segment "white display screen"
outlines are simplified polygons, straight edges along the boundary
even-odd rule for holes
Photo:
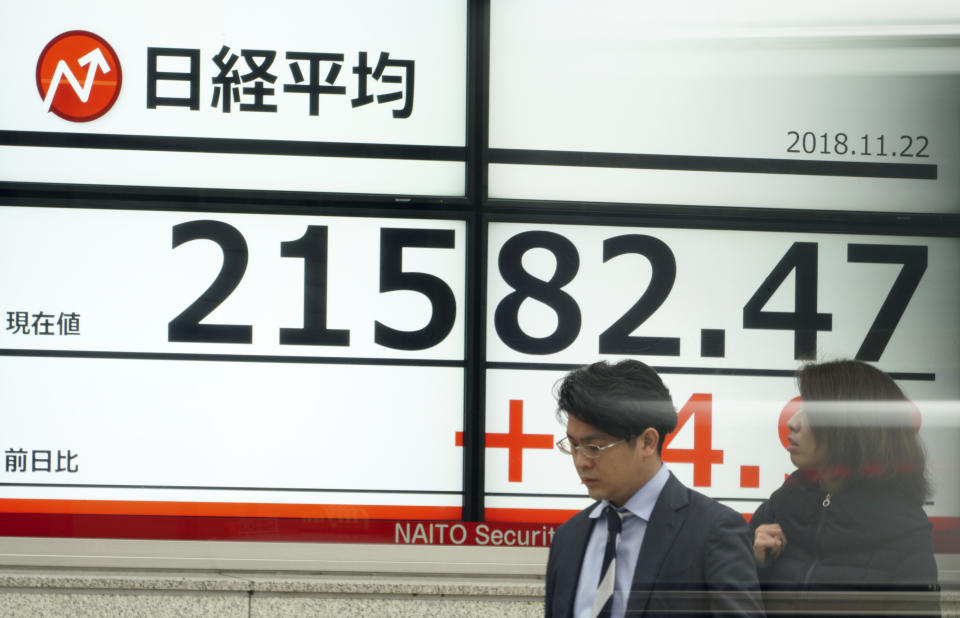
[[[933,516],[955,517],[960,507],[955,479],[960,466],[957,452],[960,357],[955,345],[960,301],[960,244],[954,239],[919,237],[492,222],[489,226],[486,401],[486,507],[489,518],[533,520],[527,509],[578,509],[589,504],[568,457],[552,447],[565,433],[555,414],[554,388],[570,368],[603,359],[636,358],[658,369],[680,413],[681,424],[663,458],[681,481],[748,513],[775,490],[793,468],[779,436],[797,392],[792,373],[805,362],[857,357],[872,363],[893,375],[917,407],[936,493],[927,511]],[[496,434],[502,446],[491,448],[490,435]]]
[[[785,422],[797,407],[796,370],[805,363],[856,357],[891,374],[915,405],[934,492],[927,504],[938,553],[956,553],[960,508],[960,284],[960,3],[943,1],[907,8],[897,0],[856,7],[822,0],[787,6],[751,1],[724,6],[702,0],[659,6],[615,0],[454,0],[200,3],[178,0],[146,8],[112,0],[12,4],[0,20],[3,85],[0,116],[0,535],[122,539],[239,540],[459,545],[509,544],[545,547],[554,528],[590,502],[567,456],[553,446],[566,432],[556,415],[555,386],[571,369],[600,360],[639,359],[656,368],[669,388],[681,420],[663,455],[681,482],[748,514],[794,470],[783,444]]]
[[[909,22],[870,6],[872,29],[863,26],[863,13],[819,2],[812,8],[750,3],[717,9],[708,3],[672,5],[604,2],[586,7],[576,2],[499,0],[491,3],[489,197],[506,199],[899,212],[957,213],[960,171],[960,46],[949,32],[911,14]],[[943,6],[940,16],[957,18],[956,7]]]
[[[3,270],[0,342],[3,471],[1,496],[8,499],[305,504],[298,515],[311,517],[310,505],[388,505],[461,508],[462,453],[454,438],[463,429],[464,367],[465,221],[450,220],[3,207],[0,211],[0,263],[19,266]],[[390,468],[360,464],[373,456],[395,459]],[[186,504],[178,514],[205,514],[204,507]],[[410,444],[432,444],[430,449],[409,449]],[[151,512],[141,504],[128,513]]]
[[[373,0],[349,3],[235,2],[228,6],[177,0],[132,12],[125,2],[46,3],[42,20],[30,4],[6,6],[0,30],[0,49],[12,60],[5,72],[6,87],[0,97],[0,181],[437,196],[465,195],[466,84],[466,2],[436,0],[396,3]]]

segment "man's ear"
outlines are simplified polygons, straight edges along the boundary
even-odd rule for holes
[[[657,446],[660,438],[659,433],[654,427],[649,427],[640,434],[637,439],[639,444],[642,455],[647,456],[655,455],[657,452]]]

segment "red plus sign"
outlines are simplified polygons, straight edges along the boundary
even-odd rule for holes
[[[508,482],[522,482],[522,455],[523,449],[553,449],[553,436],[549,434],[523,434],[523,400],[510,400],[509,407],[509,433],[485,433],[485,447],[490,448],[508,448]],[[463,446],[463,432],[456,432],[456,446]]]

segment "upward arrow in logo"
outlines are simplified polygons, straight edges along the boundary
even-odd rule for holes
[[[72,30],[60,34],[47,43],[37,60],[36,71],[36,85],[41,103],[37,107],[71,122],[87,122],[97,119],[107,112],[118,99],[122,83],[122,70],[120,60],[115,50],[105,39],[91,32],[79,30]]]
[[[49,112],[62,78],[65,77],[72,88],[82,102],[86,103],[89,99],[95,80],[95,76],[98,68],[106,75],[111,70],[102,50],[98,47],[77,59],[80,66],[90,65],[87,71],[84,83],[82,86],[70,68],[64,60],[59,60],[44,99],[45,108]]]

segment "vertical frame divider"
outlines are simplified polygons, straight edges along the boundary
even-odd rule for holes
[[[466,353],[464,398],[463,499],[462,518],[466,521],[484,521],[485,419],[485,362],[486,248],[487,236],[484,210],[487,199],[488,104],[490,23],[490,0],[468,0],[468,7],[467,161],[466,170],[466,191],[472,213],[468,223],[466,295]]]

